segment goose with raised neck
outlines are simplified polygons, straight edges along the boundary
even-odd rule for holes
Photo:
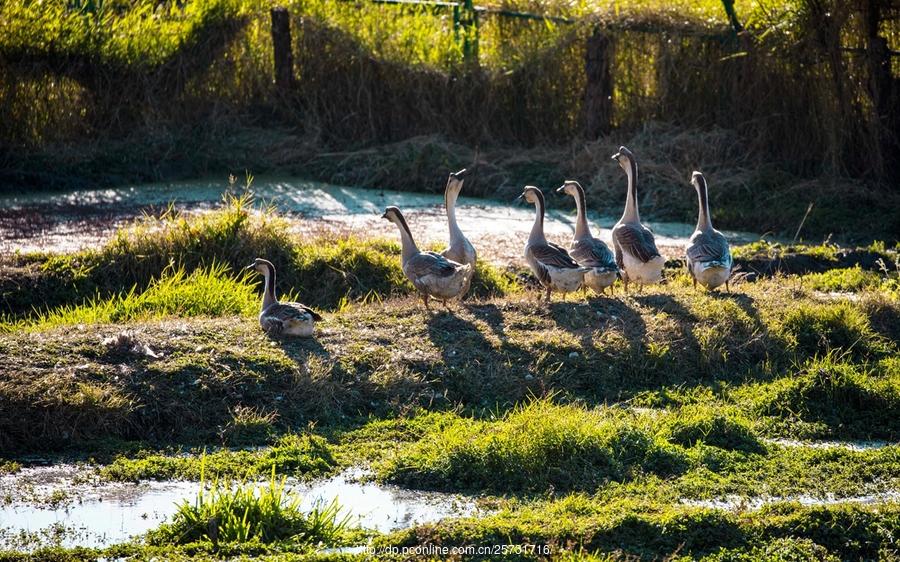
[[[427,310],[429,306],[429,298],[434,298],[443,302],[447,307],[447,301],[461,296],[472,269],[471,265],[463,264],[450,260],[435,252],[422,252],[417,248],[408,225],[399,207],[389,206],[381,217],[393,223],[399,228],[401,240],[401,265],[403,272],[420,294]]]
[[[471,274],[464,288],[461,296],[465,295],[469,290],[475,270],[477,257],[475,248],[465,236],[459,227],[456,216],[456,203],[464,182],[465,169],[449,174],[444,196],[449,228],[449,246],[440,253],[446,258],[459,263],[471,265]]]
[[[585,272],[589,270],[575,262],[565,249],[546,240],[543,228],[545,209],[545,202],[543,194],[536,186],[526,186],[519,198],[535,205],[535,219],[525,247],[524,256],[532,271],[546,291],[546,299],[549,303],[551,291],[557,291],[563,293],[564,298],[567,293],[576,291],[583,286]]]
[[[691,183],[694,187],[698,196],[698,220],[696,228],[686,247],[687,269],[692,278],[694,287],[699,283],[709,290],[714,289],[724,284],[726,291],[730,291],[729,280],[733,267],[733,262],[728,242],[724,235],[713,227],[709,207],[707,182],[703,174],[698,171],[693,171],[691,178]]]
[[[575,198],[577,216],[576,220],[574,237],[570,247],[570,254],[579,265],[588,268],[584,278],[584,287],[588,287],[601,294],[605,294],[606,288],[611,287],[617,278],[619,274],[614,255],[603,241],[592,236],[586,216],[586,202],[585,191],[578,181],[567,180],[557,189],[557,193],[565,193]]]
[[[283,336],[281,335],[308,337],[313,335],[315,322],[322,320],[321,316],[308,306],[294,302],[279,302],[276,297],[276,271],[274,265],[269,261],[261,258],[257,258],[245,269],[257,271],[264,276],[264,287],[260,314],[258,319],[261,327],[266,333],[272,336]]]
[[[622,277],[626,293],[630,282],[638,282],[640,292],[644,285],[660,282],[665,261],[657,249],[653,233],[640,222],[637,193],[638,173],[638,165],[634,155],[626,146],[621,146],[611,159],[616,160],[627,176],[627,191],[625,208],[622,217],[612,229],[616,264],[622,272]]]

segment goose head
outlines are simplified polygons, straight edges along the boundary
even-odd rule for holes
[[[409,228],[402,213],[398,207],[394,206],[388,206],[385,210],[381,218],[388,220],[409,233]]]
[[[526,186],[523,191],[523,193],[516,200],[523,199],[532,204],[543,203],[543,195],[541,191],[537,187],[533,186]]]
[[[704,176],[701,172],[697,171],[693,171],[690,182],[697,190],[701,190],[706,188],[707,184]]]
[[[632,152],[625,146],[620,146],[619,151],[610,158],[617,161],[620,167],[624,170],[628,171],[629,167],[634,159]]]
[[[571,180],[567,180],[555,191],[558,193],[564,193],[577,198],[580,185],[577,181]]]
[[[449,174],[448,181],[446,188],[446,194],[458,195],[462,188],[467,170],[463,169],[457,172]]]
[[[256,258],[251,264],[245,267],[245,270],[254,270],[264,274],[269,274],[270,271],[274,270],[274,266],[270,261],[260,258]]]

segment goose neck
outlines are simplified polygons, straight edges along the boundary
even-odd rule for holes
[[[637,191],[638,171],[636,162],[632,159],[628,158],[628,165],[625,170],[627,178],[627,182],[628,188],[625,208],[622,220],[624,222],[640,222],[637,198]]]
[[[262,306],[263,311],[273,304],[277,302],[275,295],[275,289],[276,275],[274,267],[270,264],[266,264],[264,274],[264,290]]]
[[[709,211],[708,192],[705,182],[706,181],[700,180],[697,187],[699,206],[699,210],[698,221],[696,229],[698,230],[705,231],[712,229],[712,225]]]
[[[576,185],[576,194],[575,199],[576,203],[577,217],[575,228],[575,239],[589,238],[591,235],[588,223],[586,217],[586,207],[585,194],[583,189],[580,185]]]
[[[535,202],[535,219],[529,238],[529,242],[532,243],[546,240],[545,239],[543,225],[545,210],[543,198],[539,196]]]

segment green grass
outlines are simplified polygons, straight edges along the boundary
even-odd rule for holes
[[[596,487],[609,480],[624,480],[637,469],[667,475],[682,471],[685,461],[679,450],[658,439],[649,431],[627,421],[627,416],[608,412],[591,412],[571,406],[558,406],[546,401],[532,401],[511,411],[498,421],[491,422],[458,418],[439,431],[424,438],[379,469],[384,478],[403,484],[436,489],[488,490],[501,492],[542,490],[550,487],[563,491]]]
[[[138,293],[135,286],[128,292],[104,298],[97,295],[82,305],[65,305],[49,311],[38,311],[34,316],[19,320],[7,318],[5,322],[0,323],[0,330],[12,331],[27,328],[31,329],[80,324],[119,323],[168,317],[187,318],[201,316],[251,315],[258,312],[259,302],[255,287],[248,282],[245,274],[235,280],[226,266],[214,264],[208,267],[201,267],[186,275],[184,268],[166,268],[159,277],[152,279],[146,290]]]
[[[149,534],[149,542],[157,544],[185,544],[201,541],[210,541],[215,547],[220,543],[242,543],[253,542],[270,543],[287,540],[308,545],[335,545],[341,541],[349,527],[349,516],[342,515],[342,507],[335,501],[329,504],[316,506],[307,514],[300,510],[301,497],[286,488],[286,478],[277,479],[273,468],[268,485],[259,485],[245,481],[215,480],[208,482],[201,476],[201,488],[194,502],[186,500],[180,504],[170,523],[165,523]]]
[[[337,465],[331,446],[321,437],[305,434],[288,434],[276,439],[272,445],[261,450],[247,451],[222,449],[213,452],[185,455],[144,452],[120,458],[102,468],[101,475],[108,480],[125,481],[183,479],[200,480],[204,471],[209,478],[252,478],[266,475],[277,469],[278,473],[295,477],[316,477],[332,473]]]
[[[749,385],[735,392],[735,398],[753,411],[764,416],[771,416],[766,422],[778,433],[789,434],[792,425],[797,430],[802,427],[813,436],[836,434],[851,435],[863,438],[880,438],[896,440],[900,434],[900,373],[895,367],[892,371],[861,367],[840,360],[832,354],[821,359],[810,361],[794,377],[786,377],[761,386]]]

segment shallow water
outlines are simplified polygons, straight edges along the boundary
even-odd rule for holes
[[[75,191],[67,193],[39,193],[0,197],[0,252],[43,250],[72,251],[100,243],[116,228],[150,209],[161,209],[172,201],[180,211],[203,211],[214,206],[228,187],[227,182],[196,181],[192,182],[131,185],[113,189]],[[380,217],[385,206],[394,205],[402,208],[418,242],[438,243],[446,241],[447,228],[442,195],[347,187],[290,179],[269,178],[254,180],[252,191],[260,204],[272,204],[279,210],[292,215],[295,228],[302,233],[327,230],[363,236],[379,235],[396,236],[395,227]],[[494,261],[518,260],[534,218],[533,206],[503,201],[461,197],[457,213],[460,226],[483,256]],[[567,243],[574,231],[574,205],[570,197],[547,193],[549,212],[544,226],[548,237],[560,243]],[[672,254],[678,253],[695,228],[693,224],[658,222],[646,222],[656,233],[658,246]],[[612,227],[622,212],[617,208],[588,213],[595,235],[610,243]],[[735,244],[760,238],[750,233],[726,232]]]
[[[752,511],[757,510],[769,504],[785,502],[795,502],[805,506],[823,506],[839,504],[860,504],[867,505],[900,501],[900,491],[894,490],[848,497],[840,497],[832,495],[820,496],[803,495],[785,496],[744,497],[740,496],[726,496],[722,498],[703,500],[694,500],[685,499],[680,502],[685,505],[732,511]]]
[[[172,516],[181,500],[194,501],[200,483],[179,481],[127,483],[108,483],[98,481],[91,472],[71,465],[60,465],[51,467],[27,468],[17,474],[0,477],[0,548],[22,549],[45,545],[100,547],[120,543],[154,528]],[[301,509],[309,511],[318,503],[329,503],[336,498],[351,519],[351,524],[386,532],[451,517],[476,514],[478,510],[471,498],[448,494],[412,491],[372,482],[361,483],[362,471],[350,470],[331,478],[305,483],[288,480],[288,487],[302,495]],[[64,491],[66,498],[53,498],[56,491]],[[22,540],[33,536],[37,541]]]
[[[860,452],[870,450],[875,450],[898,444],[885,441],[815,441],[808,441],[779,438],[777,439],[767,439],[765,442],[786,447],[804,447],[828,449],[843,449]]]

